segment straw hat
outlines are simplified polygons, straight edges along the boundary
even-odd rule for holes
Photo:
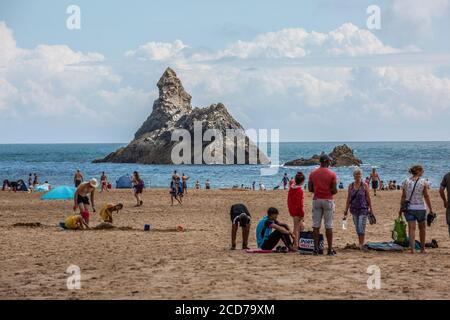
[[[98,179],[92,178],[89,182],[89,183],[93,188],[97,188],[99,185],[98,181],[96,180]]]

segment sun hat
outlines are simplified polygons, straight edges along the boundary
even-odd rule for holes
[[[89,182],[89,183],[93,188],[97,188],[99,186],[98,182],[96,178],[92,178]]]

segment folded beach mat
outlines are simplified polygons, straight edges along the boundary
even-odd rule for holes
[[[403,246],[396,244],[393,242],[381,242],[377,243],[371,242],[373,243],[368,243],[365,245],[368,249],[378,251],[403,251],[405,248]]]

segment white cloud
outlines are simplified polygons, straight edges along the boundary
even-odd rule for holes
[[[128,57],[136,57],[142,60],[147,60],[160,61],[172,59],[179,57],[184,49],[188,48],[181,40],[176,40],[172,43],[156,42],[149,42],[145,44],[138,47],[138,49],[128,51],[124,54]]]

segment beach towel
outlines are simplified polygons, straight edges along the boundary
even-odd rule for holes
[[[405,249],[404,247],[393,242],[381,242],[377,243],[373,242],[372,243],[368,243],[365,245],[367,249],[378,251],[402,251]]]
[[[271,250],[255,249],[245,249],[246,253],[278,253],[275,249]]]

